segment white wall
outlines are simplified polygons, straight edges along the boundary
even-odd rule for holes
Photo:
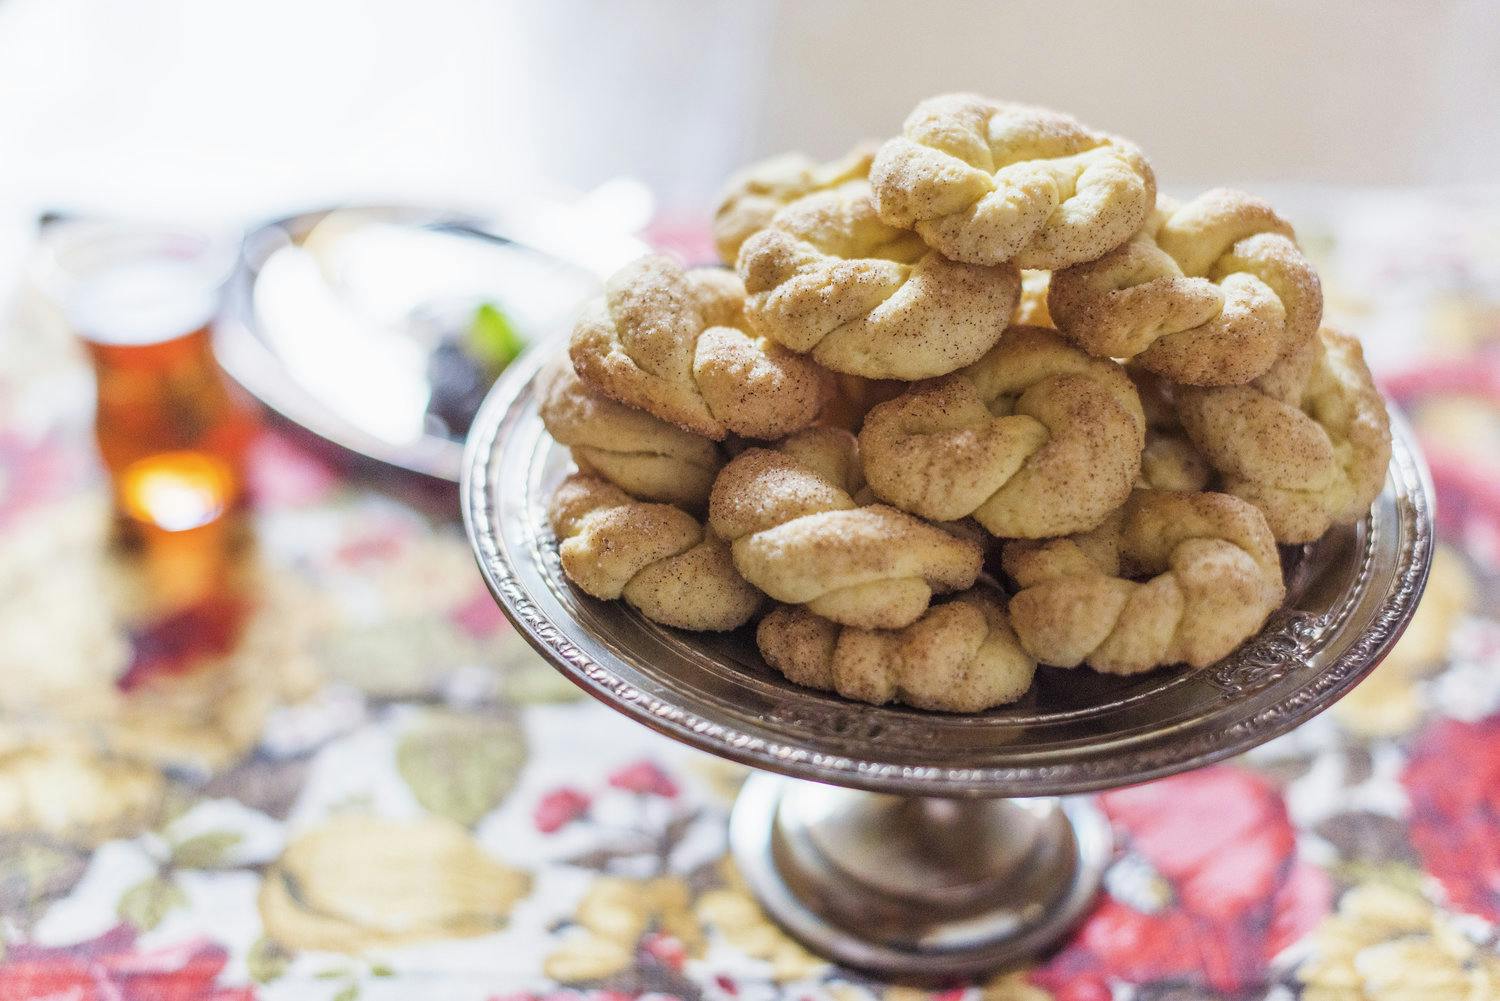
[[[1168,184],[1291,182],[1362,184],[1500,181],[1500,5],[1489,0],[1254,0],[915,2],[911,0],[287,0],[0,0],[0,212],[49,203],[234,218],[345,196],[503,201],[553,178],[584,188],[619,174],[639,174],[682,211],[702,209],[728,168],[750,156],[796,146],[830,155],[860,136],[889,134],[918,96],[965,87],[1058,105],[1143,143]]]

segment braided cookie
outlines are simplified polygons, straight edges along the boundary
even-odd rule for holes
[[[608,481],[586,473],[574,473],[560,484],[549,507],[549,521],[558,540],[562,567],[568,578],[592,597],[608,600],[622,598],[653,621],[690,630],[722,631],[736,628],[750,619],[761,606],[762,596],[737,573],[726,543],[709,532],[692,516],[671,505],[636,501]]]
[[[1020,588],[1009,604],[1012,623],[1024,648],[1041,662],[1069,668],[1084,662],[1100,673],[1131,674],[1178,662],[1201,668],[1225,656],[1260,628],[1285,595],[1276,543],[1258,509],[1227,494],[1139,491],[1102,527],[1088,535],[1040,542],[1014,541],[1004,548],[1002,565]]]
[[[1047,329],[1014,326],[983,359],[961,372],[920,385],[869,412],[859,438],[867,476],[876,495],[895,506],[941,522],[971,515],[993,535],[1010,538],[1043,538],[1091,529],[1127,499],[1139,472],[1146,423],[1135,388],[1118,363],[1090,357]]]
[[[827,375],[812,362],[743,330],[743,288],[733,274],[716,268],[685,271],[665,256],[646,256],[624,267],[607,281],[605,295],[587,305],[573,332],[569,353],[580,378],[609,397],[704,437],[721,441],[730,433],[756,438],[777,439],[812,424],[830,391]]]
[[[775,450],[754,447],[738,456],[722,469],[710,495],[709,520],[712,531],[732,543],[733,562],[746,579],[780,602],[805,605],[811,611],[844,625],[895,630],[911,623],[926,610],[932,595],[971,587],[982,563],[980,546],[882,504],[859,505],[852,497],[862,486],[853,435],[838,429],[820,427],[790,438]]]
[[[850,699],[879,704],[895,701],[919,708],[955,712],[977,712],[1021,698],[1031,686],[1036,664],[1021,646],[1010,626],[1002,597],[989,588],[976,587],[930,609],[916,621],[900,630],[873,630],[840,626],[803,608],[780,606],[767,615],[757,627],[757,644],[767,663],[795,683],[836,693]]]
[[[1180,383],[1195,385],[1240,385],[1260,376],[1281,356],[1294,351],[1314,335],[1322,316],[1322,289],[1316,272],[1297,246],[1291,226],[1262,201],[1239,191],[1214,189],[1179,207],[1164,197],[1149,223],[1127,243],[1097,260],[1058,271],[1052,277],[1048,306],[1059,329],[1090,353],[1103,357],[1133,358],[1140,366]]]
[[[778,212],[769,227],[749,238],[741,248],[737,267],[747,289],[746,312],[754,330],[794,351],[808,352],[827,369],[869,378],[912,380],[948,373],[979,358],[999,337],[1018,299],[1020,278],[1013,267],[983,267],[953,262],[930,250],[915,234],[886,225],[876,215],[867,184],[849,183],[837,189],[805,196]]]
[[[1279,542],[1294,543],[1313,542],[1333,524],[1352,524],[1367,512],[1383,486],[1392,450],[1388,415],[1355,339],[1325,326],[1305,350],[1288,357],[1252,385],[1208,389],[1176,388],[1179,415],[1189,436],[1224,478],[1225,489],[1259,507]]]
[[[1155,178],[1147,161],[1134,144],[1084,126],[1072,117],[1043,108],[1000,102],[970,94],[949,94],[922,101],[905,121],[902,135],[882,145],[871,168],[870,179],[880,217],[892,226],[915,229],[927,244],[953,260],[990,266],[1010,262],[1019,268],[1054,269],[1097,258],[1125,242],[1146,221],[1155,199]]]
[[[750,165],[730,178],[713,220],[712,231],[718,253],[725,264],[734,266],[741,246],[746,239],[768,226],[774,214],[787,204],[813,192],[828,190],[849,182],[867,178],[874,151],[873,145],[859,145],[840,159],[820,164],[799,153],[788,153]]]
[[[1161,431],[1151,427],[1147,432],[1141,463],[1141,470],[1136,484],[1137,488],[1172,491],[1197,492],[1206,490],[1212,478],[1212,470],[1204,457],[1181,432]]]
[[[700,509],[705,506],[712,483],[725,458],[716,443],[665,422],[645,412],[622,405],[583,384],[565,358],[545,368],[539,380],[539,414],[551,437],[569,448],[574,461],[583,472],[598,474],[614,483],[635,498],[670,503]]]

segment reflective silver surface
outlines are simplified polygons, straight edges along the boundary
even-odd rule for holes
[[[464,214],[409,207],[351,207],[296,215],[261,226],[247,234],[222,313],[215,324],[215,350],[220,363],[234,379],[273,411],[342,448],[399,468],[456,482],[461,473],[462,435],[448,431],[441,420],[452,404],[434,404],[431,329],[451,326],[455,317],[469,317],[480,300],[498,302],[524,338],[564,337],[580,303],[599,288],[602,277],[580,259],[549,252],[492,231],[484,221]],[[320,227],[334,236],[309,239]],[[478,400],[462,405],[468,417]]]
[[[849,966],[904,977],[945,978],[978,973],[1028,957],[1062,936],[1083,916],[1096,893],[1113,852],[1107,820],[1087,799],[944,799],[876,794],[760,774],[751,777],[735,803],[729,839],[739,871],[773,919],[812,949]]]
[[[1395,453],[1385,491],[1362,523],[1287,554],[1289,598],[1265,629],[1228,659],[1201,671],[1169,669],[1121,680],[1079,670],[1041,668],[1032,692],[1019,704],[972,716],[858,704],[793,685],[761,663],[749,629],[723,636],[682,633],[648,622],[624,604],[596,601],[575,590],[562,575],[545,515],[548,493],[569,469],[568,456],[543,432],[531,382],[544,357],[532,351],[513,364],[492,391],[475,422],[465,453],[462,501],[467,528],[484,577],[508,616],[533,646],[586,691],[661,732],[712,753],[794,777],[886,793],[928,796],[1033,796],[1070,794],[1138,782],[1216,761],[1274,737],[1327,707],[1374,667],[1405,627],[1425,584],[1433,542],[1431,488],[1404,423],[1396,419]]]

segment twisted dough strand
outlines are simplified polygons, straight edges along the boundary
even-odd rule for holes
[[[977,712],[1021,698],[1030,688],[1036,665],[1017,640],[1000,595],[986,587],[976,587],[930,609],[914,622],[899,630],[872,630],[840,626],[803,608],[778,606],[759,623],[756,640],[766,662],[794,683],[835,692],[847,698],[877,704],[897,701],[919,708],[957,712]]]
[[[1020,589],[1010,602],[1012,622],[1024,648],[1041,662],[1068,668],[1083,663],[1102,673],[1131,674],[1177,662],[1200,668],[1225,656],[1261,627],[1285,594],[1276,544],[1261,514],[1251,505],[1227,494],[1139,491],[1101,528],[1086,535],[1040,542],[1008,542],[1001,560]],[[1150,576],[1144,583],[1128,578]]]
[[[920,385],[869,412],[859,438],[866,474],[876,495],[898,507],[935,520],[949,521],[971,515],[994,535],[1010,538],[1042,538],[1091,529],[1126,499],[1140,471],[1146,421],[1135,388],[1118,363],[1089,357],[1046,329],[1014,326],[984,358],[961,373]]]
[[[1142,367],[1180,383],[1195,385],[1239,385],[1262,375],[1278,358],[1298,350],[1316,332],[1322,313],[1322,290],[1316,271],[1297,246],[1292,227],[1265,202],[1237,190],[1214,189],[1179,207],[1164,197],[1149,223],[1127,243],[1097,260],[1061,270],[1052,277],[1048,306],[1059,329],[1090,353],[1103,357],[1132,358]]]
[[[1333,524],[1351,524],[1365,514],[1383,487],[1391,455],[1389,416],[1364,359],[1357,339],[1326,327],[1300,351],[1285,358],[1251,385],[1202,389],[1178,387],[1175,393],[1182,423],[1192,441],[1224,476],[1225,489],[1259,507],[1279,542],[1294,543],[1315,541]]]
[[[566,358],[548,366],[538,379],[539,415],[553,439],[568,447],[579,470],[603,476],[637,499],[670,503],[700,509],[705,506],[712,483],[725,458],[713,441],[665,422],[645,412],[618,403],[581,382]]]
[[[1013,267],[984,267],[955,263],[928,249],[915,234],[884,224],[876,215],[867,184],[855,183],[805,197],[780,210],[766,229],[749,238],[741,248],[737,268],[747,290],[746,315],[755,331],[796,352],[807,352],[829,370],[870,378],[912,380],[948,373],[977,359],[999,338],[1019,296],[1019,274]]]
[[[769,225],[776,212],[786,205],[806,195],[835,188],[852,181],[861,181],[867,178],[874,151],[874,144],[862,144],[837,160],[819,164],[801,153],[788,153],[750,165],[730,178],[715,214],[712,227],[716,248],[723,262],[733,268],[744,240]]]
[[[813,423],[831,391],[826,374],[809,361],[744,330],[744,288],[733,274],[719,269],[685,271],[665,256],[647,256],[625,266],[607,281],[605,296],[588,304],[574,330],[569,351],[579,378],[611,398],[707,438],[722,440],[730,433],[757,438],[776,439]]]
[[[853,497],[862,486],[853,436],[839,429],[817,428],[792,437],[775,449],[752,448],[725,465],[712,490],[709,510],[711,530],[731,542],[734,563],[746,579],[780,602],[806,605],[809,610],[845,625],[893,629],[910,624],[926,610],[933,594],[968,588],[977,577],[982,559],[979,546],[882,504],[859,505]]]
[[[549,507],[549,521],[558,540],[563,572],[586,593],[604,600],[622,598],[653,621],[690,630],[721,631],[738,628],[759,610],[763,597],[736,571],[726,543],[705,530],[695,518],[675,506],[634,500],[607,480],[585,473],[574,473],[560,484]]]
[[[1069,116],[1046,109],[995,101],[972,94],[949,94],[922,101],[905,121],[902,135],[882,145],[869,173],[880,217],[892,226],[915,229],[925,242],[952,260],[989,266],[1010,262],[1021,268],[1054,269],[1097,258],[1126,241],[1145,221],[1155,200],[1155,176],[1141,152],[1129,142],[1088,128]]]

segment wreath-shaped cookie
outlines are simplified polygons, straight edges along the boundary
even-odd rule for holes
[[[1040,542],[1008,542],[1003,552],[1003,566],[1019,588],[1009,605],[1012,623],[1025,649],[1040,662],[1068,668],[1083,663],[1102,673],[1131,674],[1178,662],[1201,668],[1227,655],[1258,630],[1285,595],[1278,549],[1264,518],[1254,506],[1228,494],[1139,491],[1101,527],[1086,535]]]
[[[713,220],[712,230],[716,248],[723,262],[733,268],[744,240],[766,227],[781,208],[803,196],[867,178],[874,153],[873,143],[858,146],[843,157],[827,163],[819,163],[800,153],[787,153],[748,166],[730,177]]]
[[[754,447],[733,459],[720,473],[710,496],[709,520],[712,531],[731,543],[734,563],[747,580],[778,601],[806,606],[810,611],[845,625],[890,629],[905,627],[925,612],[933,595],[972,587],[982,563],[979,545],[885,505],[855,502],[862,483],[853,435],[840,429],[818,428],[793,436],[774,450]]]
[[[1223,475],[1225,489],[1259,507],[1280,543],[1313,542],[1333,524],[1351,524],[1365,514],[1383,487],[1391,455],[1390,419],[1355,338],[1325,326],[1304,349],[1284,359],[1251,385],[1202,389],[1179,387],[1174,391],[1181,420],[1192,441]]]
[[[551,437],[567,447],[580,471],[595,473],[616,484],[633,497],[699,509],[706,506],[709,490],[724,460],[720,447],[710,440],[667,423],[643,411],[622,405],[581,382],[566,357],[547,367],[538,378],[539,414]]]
[[[959,373],[921,385],[869,412],[859,438],[866,476],[876,495],[899,508],[946,522],[971,515],[993,535],[1009,538],[1044,538],[1088,530],[1125,501],[1139,474],[1146,422],[1134,385],[1117,362],[1089,357],[1048,329],[1013,326],[983,359]]]
[[[1150,222],[1128,242],[1097,260],[1057,271],[1052,277],[1048,305],[1057,328],[1089,352],[1102,357],[1131,358],[1142,367],[1180,383],[1195,385],[1240,385],[1259,377],[1281,356],[1294,352],[1315,334],[1322,314],[1322,289],[1316,271],[1297,246],[1292,227],[1265,202],[1239,191],[1215,188],[1180,206],[1164,198]]]
[[[746,240],[740,251],[737,268],[747,290],[746,311],[753,330],[794,351],[808,353],[827,369],[873,379],[912,380],[944,374],[977,360],[1001,335],[1018,299],[1020,278],[1014,267],[986,267],[956,263],[929,249],[915,233],[889,226],[877,218],[867,184],[846,184],[834,190],[808,195],[778,212],[768,227]]]
[[[933,606],[913,623],[899,630],[873,630],[842,626],[800,607],[778,606],[757,627],[757,643],[766,663],[797,684],[835,692],[847,698],[877,704],[896,701],[919,708],[957,712],[977,712],[1021,698],[1029,690],[1037,665],[1020,644],[1009,622],[1002,596],[987,587],[979,586]]]
[[[586,593],[604,600],[623,599],[653,621],[690,630],[719,631],[734,629],[748,621],[759,609],[764,598],[736,571],[727,543],[706,531],[698,520],[675,506],[637,501],[603,478],[576,472],[561,482],[549,506],[549,521],[558,540],[561,563],[565,575]]]
[[[1145,222],[1155,201],[1155,179],[1149,163],[1133,144],[1085,126],[1068,115],[1042,108],[995,101],[972,94],[949,94],[922,101],[905,121],[902,135],[886,142],[877,154],[869,175],[879,216],[894,227],[914,228],[927,244],[953,260],[990,266],[1010,262],[1021,268],[1054,269],[1098,258],[1126,241]]]
[[[647,256],[625,266],[607,281],[605,296],[588,304],[574,329],[569,351],[579,378],[611,398],[717,442],[731,433],[754,438],[776,439],[811,425],[831,392],[827,375],[809,360],[747,331],[743,317],[744,289],[733,273],[718,269],[684,270],[665,256]]]

